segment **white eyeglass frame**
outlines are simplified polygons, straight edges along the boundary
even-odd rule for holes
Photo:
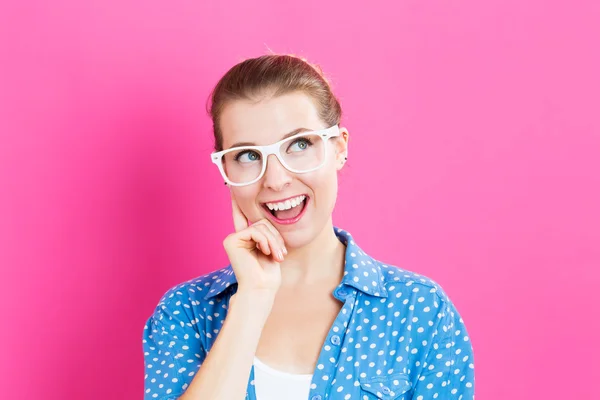
[[[304,131],[292,136],[279,141],[270,145],[258,146],[243,146],[235,147],[220,151],[211,153],[211,161],[216,164],[226,184],[233,186],[244,186],[253,184],[260,180],[263,176],[266,170],[268,156],[274,154],[283,166],[292,173],[308,173],[320,168],[324,165],[327,159],[328,149],[328,138],[340,136],[340,131],[337,124],[326,129],[310,131]],[[288,166],[283,159],[280,153],[281,144],[287,141],[292,141],[299,137],[305,136],[308,134],[317,134],[323,139],[325,146],[325,151],[323,161],[320,165],[309,170],[301,171],[296,170]],[[254,150],[260,153],[262,157],[262,170],[256,179],[246,183],[235,183],[229,180],[223,168],[222,157],[229,152],[242,150]]]

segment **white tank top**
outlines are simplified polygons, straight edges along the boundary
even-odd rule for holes
[[[254,360],[254,383],[257,400],[280,400],[284,398],[287,400],[306,400],[309,394],[312,377],[312,374],[291,374],[274,369],[265,364],[255,357]]]

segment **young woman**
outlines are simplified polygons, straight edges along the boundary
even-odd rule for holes
[[[337,197],[337,175],[347,161],[349,132],[340,126],[341,108],[319,68],[295,56],[267,55],[239,63],[227,72],[212,92],[210,110],[213,121],[216,151],[210,156],[230,189],[235,230],[222,242],[231,265],[168,289],[145,325],[143,343],[145,362],[145,399],[223,400],[428,399],[474,399],[474,371],[472,347],[465,326],[453,303],[438,284],[427,277],[380,262],[363,252],[348,231],[333,226],[332,213]]]

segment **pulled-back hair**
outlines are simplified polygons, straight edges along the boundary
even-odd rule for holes
[[[320,67],[294,55],[286,55],[270,54],[244,60],[231,68],[219,81],[212,91],[206,108],[213,121],[214,145],[215,151],[221,151],[223,143],[220,120],[224,107],[230,102],[236,100],[258,101],[269,96],[275,97],[299,91],[304,93],[312,99],[321,120],[329,127],[341,122],[342,111],[338,100],[333,94],[329,83]]]

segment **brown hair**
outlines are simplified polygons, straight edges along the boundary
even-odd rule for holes
[[[247,59],[232,67],[219,81],[210,95],[206,108],[213,121],[214,145],[216,151],[222,150],[222,132],[220,128],[220,117],[225,106],[230,102],[236,100],[259,100],[264,97],[271,96],[275,97],[297,91],[303,92],[313,100],[320,118],[328,127],[340,123],[342,114],[341,106],[338,100],[333,94],[329,83],[320,67],[294,55],[288,55],[269,54],[253,58]]]

